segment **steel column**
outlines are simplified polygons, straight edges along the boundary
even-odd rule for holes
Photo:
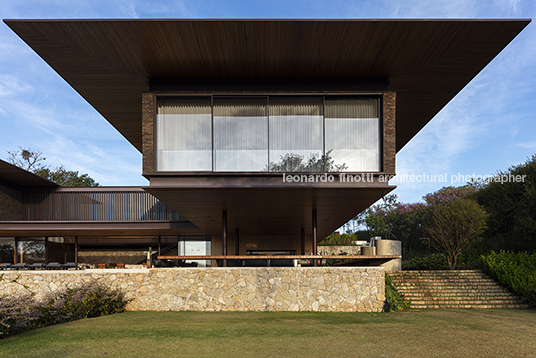
[[[74,257],[75,255],[74,259],[76,264],[78,264],[78,253],[79,247],[78,242],[78,238],[76,235],[75,240],[75,252]]]
[[[235,255],[239,255],[239,230],[237,227],[235,230]]]
[[[305,255],[305,229],[303,228],[301,228],[301,255]]]
[[[47,237],[45,237],[45,264],[49,264],[49,238]]]
[[[227,256],[227,211],[223,210],[225,211],[222,211],[222,254],[223,256]],[[223,267],[227,267],[227,261],[228,260],[224,259],[222,265]]]
[[[14,259],[14,264],[17,264],[18,262],[18,257],[19,247],[18,249],[19,243],[19,239],[20,238],[16,237],[14,239],[14,256],[13,261]]]
[[[312,241],[313,246],[312,251],[313,255],[317,255],[317,211],[315,210],[314,209],[312,213],[313,239],[313,243]],[[318,260],[314,259],[314,266],[317,266],[317,261]]]

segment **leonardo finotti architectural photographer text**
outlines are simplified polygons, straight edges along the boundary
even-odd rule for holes
[[[450,184],[473,182],[478,183],[484,183],[497,182],[502,184],[508,182],[524,182],[527,175],[514,175],[510,174],[490,175],[464,175],[460,173],[451,175],[445,174],[410,174],[404,173],[397,175],[375,175],[371,173],[363,174],[323,174],[291,174],[283,173],[283,182],[288,183],[332,183],[336,182],[345,183],[370,183],[375,181],[382,182],[402,183],[406,182],[415,183],[446,183],[450,182]]]

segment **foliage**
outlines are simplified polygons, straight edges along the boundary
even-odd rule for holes
[[[31,172],[46,179],[54,182],[60,185],[70,187],[95,187],[100,184],[86,174],[81,174],[77,171],[67,171],[63,165],[56,167],[45,166],[41,163],[47,159],[43,157],[41,151],[32,149],[25,149],[20,146],[18,151],[7,151],[10,156],[8,160],[14,165]]]
[[[424,247],[419,239],[425,236],[424,229],[424,224],[428,215],[428,209],[426,205],[421,203],[411,204],[405,204],[397,202],[397,195],[387,195],[382,200],[382,202],[369,208],[355,218],[357,225],[365,226],[370,238],[371,236],[379,236],[402,241],[403,243],[406,256],[411,256],[407,252],[414,252],[421,254],[425,252]]]
[[[450,186],[448,187],[444,187],[433,193],[427,194],[423,197],[428,206],[443,205],[448,203],[454,199],[459,198],[472,198],[478,189],[475,185],[466,185],[465,186],[455,187]]]
[[[326,154],[321,156],[316,153],[312,153],[308,159],[306,159],[301,155],[293,153],[288,153],[283,156],[280,156],[280,160],[278,163],[270,162],[269,167],[264,169],[265,171],[278,172],[338,172],[343,171],[349,167],[344,163],[340,164],[336,164],[331,156],[332,149],[324,153]]]
[[[402,270],[428,270],[430,266],[430,270],[447,270],[450,268],[447,260],[444,254],[434,253],[430,255],[430,261],[427,255],[418,256],[410,259],[402,261]],[[456,265],[456,269],[466,270],[467,269],[476,269],[478,266],[478,260],[470,251],[467,253],[463,253],[459,255]]]
[[[77,171],[69,171],[65,169],[63,165],[55,168],[42,168],[38,170],[34,171],[35,174],[54,182],[60,185],[68,187],[96,187],[100,184],[93,179],[87,174],[81,174]]]
[[[527,251],[532,252],[536,251],[536,194],[536,155],[534,155],[524,163],[510,168],[506,171],[497,173],[497,178],[509,178],[503,182],[495,180],[488,182],[482,189],[475,193],[475,197],[479,204],[483,206],[489,214],[485,233],[486,241],[486,251],[503,249],[513,251]]]
[[[529,302],[531,305],[536,306],[536,253],[529,254],[525,252],[518,252],[518,253],[502,251],[498,253],[493,251],[488,254],[481,256],[481,266],[484,271],[517,294]]]
[[[25,149],[19,146],[19,149],[15,151],[8,151],[9,156],[8,161],[12,164],[28,171],[32,171],[41,169],[43,167],[41,162],[47,160],[41,155],[43,154],[40,150],[30,149],[32,148]]]
[[[11,296],[0,296],[0,336],[6,336],[18,333],[22,331],[85,318],[123,312],[128,302],[121,291],[111,289],[98,282],[90,281],[71,288],[67,288],[50,294],[42,300],[35,300],[35,295],[28,287],[24,286],[26,290],[22,293]],[[15,279],[11,282],[17,283]]]
[[[384,311],[387,312],[401,310],[405,310],[409,309],[411,302],[406,300],[398,291],[395,286],[394,286],[390,277],[387,273],[385,276],[385,298],[386,296],[384,307]]]
[[[319,244],[319,246],[351,246],[356,244],[354,243],[357,239],[356,234],[339,234],[335,232],[331,234],[322,240]]]
[[[402,270],[428,270],[430,267],[430,270],[448,270],[449,268],[448,262],[446,258],[443,254],[431,254],[429,259],[428,255],[419,256],[402,262]]]
[[[484,209],[479,206],[475,201],[468,199],[457,197],[442,205],[436,205],[432,207],[429,221],[426,230],[431,239],[431,244],[438,250],[444,253],[448,262],[450,269],[455,269],[456,263],[459,255],[480,239],[484,229],[487,215]]]

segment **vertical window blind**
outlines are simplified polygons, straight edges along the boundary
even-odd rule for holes
[[[378,99],[354,96],[343,97],[331,96],[245,96],[238,97],[208,96],[204,97],[162,97],[158,99],[156,132],[157,170],[167,172],[180,171],[253,172],[380,172],[380,122]]]

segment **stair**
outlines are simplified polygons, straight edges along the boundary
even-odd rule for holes
[[[393,283],[398,290],[407,300],[411,301],[411,308],[526,308],[530,306],[484,273],[477,270],[449,270],[445,271],[401,271],[389,273]]]

